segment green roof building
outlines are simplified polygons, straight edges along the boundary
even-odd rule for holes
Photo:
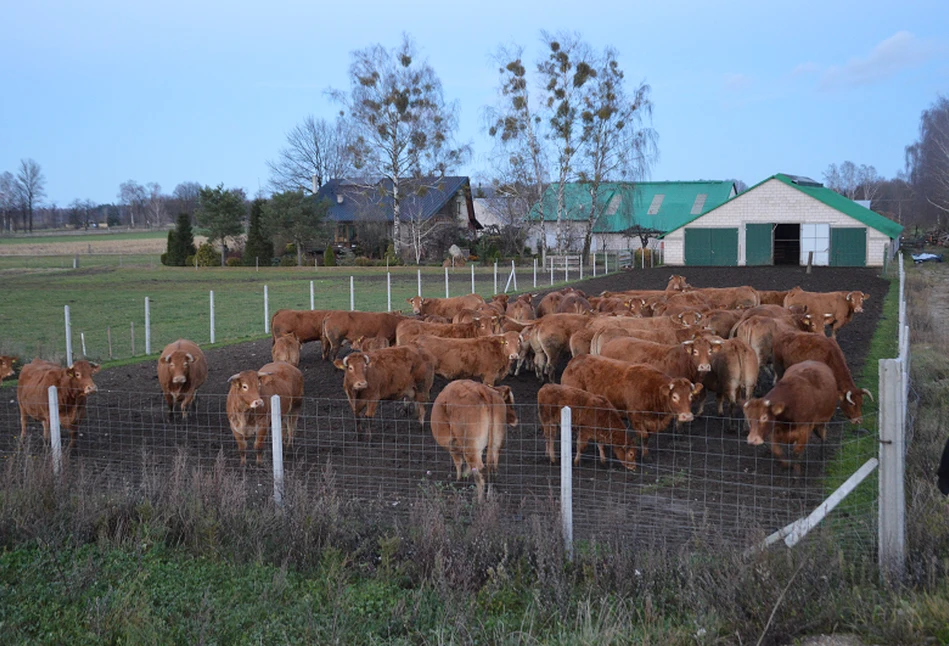
[[[897,251],[903,227],[809,178],[795,175],[775,174],[736,196],[681,223],[662,238],[665,264],[693,266],[728,265],[805,265],[809,262],[819,266],[880,266]]]

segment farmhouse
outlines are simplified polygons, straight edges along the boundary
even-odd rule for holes
[[[557,217],[558,183],[547,187],[541,204],[533,206],[530,215],[531,222],[539,223],[543,211],[547,248],[561,248],[574,252],[582,250],[586,227],[592,214],[595,220],[590,252],[628,250],[642,247],[642,240],[655,240],[716,207],[735,195],[734,183],[729,181],[663,181],[659,182],[608,182],[600,184],[594,197],[593,185],[585,182],[564,184],[564,204],[563,229],[560,235],[562,244],[558,245]],[[528,243],[536,248],[540,233],[536,225]]]
[[[348,247],[359,243],[360,229],[372,226],[385,228],[385,237],[391,239],[393,218],[392,181],[385,179],[373,182],[333,179],[324,184],[316,194],[316,199],[329,202],[327,220],[335,224],[334,242],[339,246]],[[455,226],[473,232],[482,227],[475,217],[469,178],[465,176],[406,178],[399,185],[403,197],[400,202],[400,219],[404,229],[408,229],[414,222],[428,230],[438,225]]]
[[[776,174],[723,203],[693,216],[664,235],[664,262],[669,265],[703,266],[768,265],[803,265],[809,263],[826,266],[882,266],[887,258],[892,258],[898,247],[902,226],[841,195],[809,178],[784,174]]]

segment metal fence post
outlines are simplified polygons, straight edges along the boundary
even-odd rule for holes
[[[150,301],[149,297],[145,297],[145,352],[146,356],[151,354],[151,342],[150,319]]]
[[[537,285],[537,258],[533,258],[533,288],[536,289]]]
[[[390,312],[392,311],[391,302],[391,272],[387,271],[387,311]]]
[[[497,269],[498,265],[497,261],[494,262],[493,277],[493,293],[495,296],[498,292],[498,286]]]
[[[49,421],[53,469],[54,475],[60,476],[62,467],[62,451],[61,436],[60,419],[58,403],[58,393],[56,385],[48,387],[48,399]]]
[[[904,410],[905,401],[902,396],[902,385],[901,362],[897,359],[881,359],[879,363],[879,394],[880,398],[879,419],[880,446],[879,451],[879,547],[878,552],[879,566],[887,581],[897,583],[902,579],[905,567],[905,501],[904,478],[905,473]]]
[[[264,284],[264,316],[265,322],[264,329],[266,335],[270,333],[269,306],[269,295],[268,286]]]
[[[215,314],[214,291],[210,289],[210,343],[213,344],[215,343]]]
[[[474,294],[476,293],[475,286],[475,268],[473,263],[471,266],[470,264],[471,282],[471,291],[470,293]]]
[[[274,486],[273,493],[274,501],[277,507],[283,507],[284,481],[283,446],[282,438],[281,411],[280,399],[279,395],[275,394],[270,398],[272,447]]]
[[[572,409],[568,406],[564,406],[561,410],[561,420],[560,455],[561,467],[560,471],[561,479],[561,510],[562,528],[565,551],[568,561],[573,561],[573,511],[572,488]]]
[[[70,306],[66,305],[64,308],[65,332],[66,342],[66,359],[67,365],[72,365],[73,361],[73,354],[71,334]]]
[[[445,299],[449,298],[449,274],[448,267],[445,267],[444,270],[445,293]]]
[[[513,258],[511,262],[512,268],[513,288],[515,292],[518,290],[517,285],[516,273],[515,264],[515,260],[514,262]]]
[[[417,273],[417,294],[420,298],[422,295],[421,269],[419,269]]]
[[[314,281],[310,280],[309,283],[310,305],[311,311],[315,309],[315,300]]]
[[[350,310],[353,311],[355,310],[354,291],[354,277],[350,275]]]

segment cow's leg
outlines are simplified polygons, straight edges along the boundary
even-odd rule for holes
[[[180,406],[182,419],[183,420],[187,419],[189,409],[191,408],[194,402],[196,395],[196,393],[193,389],[182,398],[181,407]]]
[[[556,464],[557,460],[555,452],[555,443],[554,436],[556,427],[551,424],[543,424],[543,432],[545,436],[546,452],[551,464]],[[578,434],[578,445],[580,438]]]
[[[301,407],[298,403],[296,406],[292,406],[286,417],[286,426],[287,428],[284,442],[287,447],[292,447]]]
[[[21,402],[20,408],[21,440],[23,440],[26,438],[26,434],[28,422],[28,416]]]
[[[580,464],[582,454],[586,449],[590,439],[587,433],[581,430],[577,433],[576,452],[573,463],[576,466]],[[553,451],[553,432],[555,432],[556,426],[551,430],[551,434],[548,438],[548,451],[552,463],[556,463]]]
[[[599,452],[600,460],[601,465],[607,462],[606,452],[605,451],[606,444],[605,440],[601,442],[600,438],[597,438],[597,444]]]
[[[263,450],[268,432],[268,424],[265,423],[257,425],[256,441],[254,446],[256,453],[256,461],[259,466],[263,463]]]
[[[171,393],[172,392],[165,392],[164,395],[168,408],[167,415],[170,420],[173,416],[175,399]]]
[[[50,441],[50,424],[48,418],[42,421],[44,436],[44,440]]]
[[[232,430],[233,435],[237,444],[240,460],[242,466],[246,465],[246,457],[247,441],[242,431]]]

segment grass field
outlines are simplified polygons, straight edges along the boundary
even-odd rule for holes
[[[164,345],[179,338],[189,338],[203,345],[210,342],[210,291],[215,291],[215,339],[218,343],[265,336],[264,289],[268,291],[270,316],[280,308],[310,309],[310,282],[312,281],[316,309],[350,309],[350,276],[355,286],[355,309],[367,311],[387,310],[386,268],[264,268],[163,268],[153,256],[154,265],[82,264],[78,270],[49,268],[9,269],[0,273],[4,284],[4,297],[0,303],[0,352],[18,355],[26,360],[36,356],[55,360],[65,357],[64,305],[70,307],[74,355],[82,354],[81,333],[85,336],[87,357],[100,362],[145,354],[145,297],[150,299],[151,351],[158,354]],[[417,268],[400,266],[391,270],[392,309],[407,308],[406,299],[417,293]],[[422,295],[445,296],[444,269],[434,267],[422,268]],[[449,294],[459,295],[471,292],[471,274],[468,268],[450,272]],[[493,268],[476,268],[476,292],[488,297],[494,293]],[[518,269],[519,288],[532,286],[532,267]],[[499,270],[498,291],[503,291],[509,270]],[[538,277],[543,287],[549,285],[550,275]],[[135,349],[132,345],[133,324]]]

